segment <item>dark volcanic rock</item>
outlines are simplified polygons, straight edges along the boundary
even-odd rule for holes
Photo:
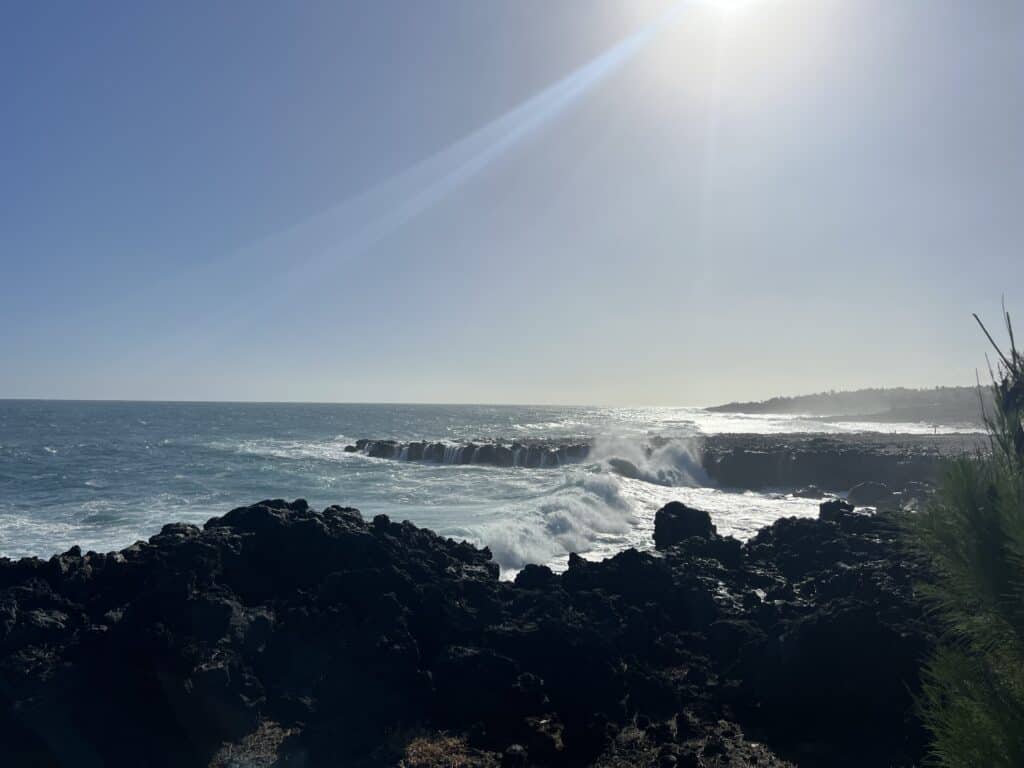
[[[558,579],[549,567],[541,565],[528,564],[515,576],[515,586],[531,589],[543,588],[554,584]]]
[[[866,481],[853,486],[847,494],[848,501],[857,506],[874,505],[882,505],[893,502],[893,494],[889,487],[882,483],[871,481]]]
[[[836,522],[844,515],[850,514],[854,512],[853,505],[840,499],[835,499],[822,503],[819,507],[819,519],[823,521],[832,522]]]
[[[913,483],[936,483],[947,459],[984,449],[983,437],[976,435],[888,435],[854,434],[844,435],[780,434],[776,435],[716,435],[706,439],[703,448],[703,467],[714,481],[725,487],[756,489],[760,488],[797,489],[812,485],[835,492],[848,490],[858,484],[869,481],[884,483],[895,490]]]
[[[784,490],[805,498],[819,498],[849,491],[855,505],[918,506],[931,492],[947,459],[986,449],[979,435],[780,434],[776,435],[720,434],[695,439],[692,447],[700,457],[700,467],[690,465],[686,470],[722,487]],[[585,460],[591,456],[591,445],[585,442],[471,443],[465,445],[387,440],[361,439],[344,450],[392,460],[486,465],[503,467],[554,468]],[[643,469],[624,457],[610,456],[603,458],[610,470],[622,476],[667,486],[676,484],[679,468]],[[644,439],[642,447],[648,457],[671,441],[653,434]],[[879,483],[889,487],[880,493]]]
[[[821,520],[780,520],[745,544],[716,534],[707,514],[671,503],[657,514],[658,554],[629,550],[600,563],[573,557],[561,577],[544,566],[526,566],[513,583],[502,582],[488,552],[379,515],[369,522],[351,507],[312,511],[305,502],[275,500],[233,510],[202,527],[172,524],[147,541],[106,556],[73,549],[49,560],[0,561],[0,738],[6,765],[207,766],[216,754],[245,754],[244,747],[278,733],[271,749],[285,766],[441,765],[456,759],[466,765],[784,765],[781,754],[808,766],[909,766],[920,757],[923,736],[913,716],[912,697],[929,636],[911,591],[918,575],[900,551],[888,518],[854,513],[840,501],[825,504]],[[743,728],[757,733],[756,743],[745,740]]]
[[[656,513],[655,519],[654,542],[659,549],[666,548],[678,543],[684,539],[692,537],[699,537],[707,539],[715,536],[715,528],[708,513],[704,511],[691,508],[679,502],[670,502]]]
[[[509,467],[513,465],[514,459],[513,451],[509,448],[504,446],[494,446],[493,462],[496,466],[503,467]]]

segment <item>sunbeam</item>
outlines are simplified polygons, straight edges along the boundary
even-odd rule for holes
[[[681,17],[684,10],[700,0],[681,0],[662,13],[658,17],[557,82],[550,85],[486,125],[413,166],[363,192],[294,225],[206,264],[197,270],[204,282],[237,281],[239,273],[256,276],[279,297],[300,294],[311,285],[320,283],[425,212],[433,208],[527,139],[555,121],[617,72]],[[233,300],[205,310],[202,337],[215,348],[218,339],[247,328],[244,313],[237,311],[249,301],[247,290]],[[192,349],[197,340],[194,328],[180,329],[182,349]]]
[[[292,281],[298,288],[311,278],[310,270],[325,262],[334,265],[363,252],[419,215],[436,205],[522,142],[562,115],[619,70],[676,20],[689,2],[675,4],[656,19],[559,81],[549,86],[488,124],[427,159],[354,199],[347,201],[291,230],[291,235],[300,241],[312,240],[313,248],[306,251],[302,267],[292,264]],[[290,256],[296,252],[288,248]]]

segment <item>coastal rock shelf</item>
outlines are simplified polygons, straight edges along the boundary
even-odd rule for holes
[[[315,512],[303,501],[277,501],[238,508],[202,527],[177,523],[116,554],[69,552],[49,559],[0,560],[0,734],[5,766],[250,766],[584,766],[912,766],[922,755],[923,734],[911,701],[931,638],[912,586],[925,577],[900,550],[890,517],[863,515],[841,501],[822,505],[822,520],[782,519],[744,544],[717,534],[706,514],[674,502],[657,513],[654,554],[629,550],[600,563],[571,556],[565,574],[529,565],[512,582],[502,582],[489,552],[380,515],[368,522],[354,509],[335,506]]]
[[[864,482],[882,483],[894,489],[902,489],[913,483],[935,483],[941,475],[944,460],[961,455],[971,455],[985,448],[985,437],[974,434],[933,435],[888,435],[866,433],[842,435],[786,434],[782,435],[717,435],[706,439],[703,450],[703,466],[713,480],[722,486],[748,489],[769,488],[791,489],[814,485],[830,490],[844,491]]]
[[[812,486],[842,493],[865,481],[878,482],[900,491],[915,483],[933,484],[939,477],[944,459],[985,448],[981,436],[966,434],[924,436],[867,434],[827,435],[790,434],[766,435],[715,435],[693,439],[704,470],[713,482],[726,488],[792,490]],[[344,450],[384,459],[509,467],[550,468],[596,459],[591,443],[580,441],[569,443],[473,443],[461,444],[361,439]],[[634,465],[620,458],[606,457],[611,469],[628,476],[640,476]],[[649,455],[669,442],[663,437],[651,436],[643,448]]]
[[[503,467],[524,467],[533,468],[554,467],[585,460],[590,452],[590,446],[585,443],[562,445],[552,445],[548,443],[474,444],[476,443],[456,444],[437,442],[403,442],[391,440],[360,439],[354,445],[346,446],[345,451],[363,453],[372,457],[409,461],[424,461],[448,464],[479,464]]]

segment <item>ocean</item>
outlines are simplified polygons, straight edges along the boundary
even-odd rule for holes
[[[655,511],[674,499],[708,510],[721,533],[746,538],[781,516],[816,516],[819,502],[780,493],[737,493],[714,488],[703,475],[699,460],[702,436],[719,433],[880,432],[933,433],[932,425],[823,422],[809,417],[712,413],[700,408],[621,408],[453,405],[188,403],[0,400],[0,557],[49,556],[77,544],[86,550],[111,551],[148,537],[170,521],[202,523],[233,508],[267,498],[305,498],[316,508],[337,504],[358,507],[367,517],[381,513],[490,548],[506,577],[532,561],[563,570],[570,551],[595,560],[629,547],[650,548]],[[594,446],[585,462],[539,468],[448,464],[375,458],[344,449],[360,438],[440,441],[455,445],[477,442],[589,441]],[[620,476],[612,468],[617,458],[629,461],[655,482]]]

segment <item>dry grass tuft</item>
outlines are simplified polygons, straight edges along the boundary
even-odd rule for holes
[[[210,761],[208,768],[271,768],[279,763],[281,745],[292,732],[271,721],[262,721],[254,731],[237,742],[223,745]]]
[[[470,748],[464,738],[444,733],[437,733],[418,736],[410,740],[405,748],[403,758],[399,764],[400,768],[496,768],[500,763],[494,753],[486,753]]]

